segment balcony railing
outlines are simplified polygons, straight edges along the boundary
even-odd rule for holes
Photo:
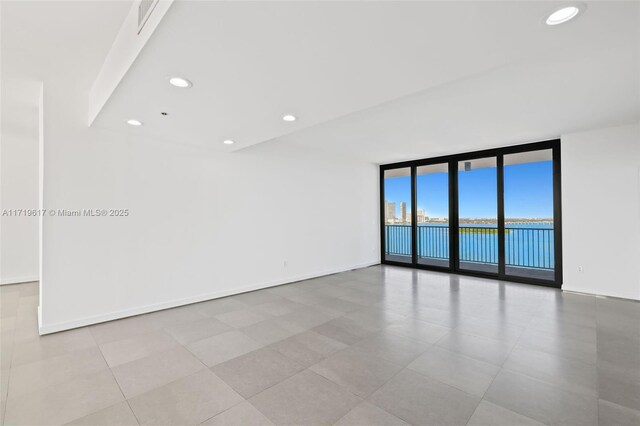
[[[509,266],[550,270],[554,270],[554,241],[552,228],[541,228],[505,226],[505,265]],[[459,231],[459,257],[461,262],[468,262],[498,265],[498,227],[460,226]],[[438,225],[419,225],[417,229],[417,254],[419,258],[428,259],[449,259],[449,227]],[[385,225],[386,254],[393,256],[411,256],[411,225]]]

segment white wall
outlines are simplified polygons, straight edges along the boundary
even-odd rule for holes
[[[575,291],[634,299],[640,299],[640,125],[632,125],[564,135],[561,142],[562,160],[562,183],[564,290]],[[578,271],[579,266],[583,266],[583,272]]]
[[[41,309],[41,332],[45,333],[186,303],[377,263],[379,259],[377,166],[361,161],[348,161],[288,143],[270,142],[234,153],[214,153],[136,136],[134,127],[119,133],[86,127],[86,110],[82,93],[75,98],[60,83],[44,90],[45,207],[49,209],[130,209],[129,217],[44,217],[43,278]]]
[[[28,132],[18,133],[3,133],[1,137],[0,153],[1,163],[0,168],[1,172],[0,181],[1,204],[0,213],[6,210],[23,209],[38,210],[38,138],[37,134],[32,135]],[[22,216],[2,216],[0,226],[0,284],[8,284],[38,280],[38,218],[34,216]],[[34,120],[37,120],[37,110],[34,110]]]

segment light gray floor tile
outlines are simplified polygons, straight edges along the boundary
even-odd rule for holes
[[[437,342],[437,345],[446,349],[486,362],[499,366],[501,366],[507,358],[512,349],[515,344],[478,336],[452,331]]]
[[[456,311],[456,307],[454,305],[451,309],[425,308],[423,307],[419,308],[413,315],[414,318],[427,322],[449,328],[454,328],[458,326],[462,318]]]
[[[326,313],[313,307],[305,307],[280,317],[284,320],[305,330],[312,328],[325,323],[331,320],[333,316]]]
[[[230,331],[191,343],[186,347],[190,351],[204,363],[210,367],[229,360],[258,349],[262,347],[263,345],[251,339],[245,334],[239,331]]]
[[[543,322],[549,324],[573,324],[594,328],[596,327],[596,311],[576,312],[565,312],[554,309],[543,304],[532,322]]]
[[[16,319],[17,323],[15,329],[13,333],[13,341],[16,345],[36,340],[40,338],[38,328],[37,311],[29,316],[23,316]]]
[[[67,424],[70,426],[137,426],[138,422],[126,401],[123,401],[116,404],[89,415],[75,420]]]
[[[7,400],[4,399],[0,400],[0,424],[4,425],[5,423],[5,415],[6,401]]]
[[[360,349],[366,353],[396,364],[401,366],[405,366],[414,360],[430,346],[429,344],[424,342],[411,340],[385,331],[382,331],[355,344],[354,348]]]
[[[374,334],[377,330],[363,327],[354,320],[346,317],[340,317],[313,328],[313,331],[319,333],[348,345],[353,344],[365,338]]]
[[[410,370],[405,369],[386,383],[369,398],[371,402],[399,418],[411,424],[422,425],[464,425],[469,420],[481,399],[471,395]]]
[[[509,343],[515,343],[520,337],[525,330],[525,326],[514,325],[506,321],[501,320],[473,317],[468,317],[461,320],[455,331],[467,334],[476,335],[502,341]]]
[[[364,328],[374,331],[380,330],[385,327],[392,324],[407,320],[408,318],[402,315],[394,313],[378,307],[368,307],[359,310],[347,313],[344,317],[353,320],[358,325]]]
[[[41,361],[34,362],[16,367],[11,369],[11,379],[9,385],[9,394],[11,397],[18,396],[57,384],[69,381],[75,378],[98,372],[108,368],[97,346],[78,350],[56,357],[48,358]]]
[[[387,326],[384,330],[412,340],[428,343],[435,343],[448,333],[451,329],[441,326],[414,319],[406,319]]]
[[[320,304],[329,302],[334,299],[325,295],[319,294],[312,291],[303,291],[305,292],[296,295],[286,296],[287,299],[303,305],[311,306],[315,306]],[[357,305],[361,308],[363,306]]]
[[[191,322],[180,324],[166,328],[165,331],[180,343],[183,345],[228,331],[232,330],[232,327],[213,318],[207,318]]]
[[[273,426],[273,423],[249,402],[245,401],[202,423],[202,425],[227,426]]]
[[[40,337],[37,322],[38,285],[0,286],[3,319],[0,323],[0,424],[54,424],[77,421],[81,424],[136,424],[119,386],[104,361],[102,351],[91,354],[100,344],[127,394],[137,399],[163,389],[175,389],[158,395],[159,408],[150,408],[145,420],[154,423],[265,424],[267,414],[285,424],[319,423],[392,424],[403,421],[420,424],[465,423],[464,417],[475,410],[469,424],[530,424],[533,420],[553,424],[637,424],[640,407],[640,303],[572,294],[552,289],[386,266],[377,266],[241,295],[224,298]],[[203,365],[243,364],[235,360],[270,344],[253,365],[268,364],[252,379],[260,388],[271,386],[251,398],[264,397],[263,413],[247,403],[221,379]],[[349,389],[364,395],[376,387],[383,368],[373,360],[412,366],[395,374],[362,403]],[[188,391],[175,384],[201,373],[220,385],[186,387],[206,391]],[[291,363],[308,368],[318,364],[340,385],[307,369],[289,377]],[[484,396],[493,402],[484,401],[475,409],[474,404],[499,364],[503,366]],[[226,314],[236,325],[247,319],[250,324],[239,330],[214,318]],[[241,365],[226,380],[238,379],[253,369]],[[223,399],[206,399],[219,392]],[[498,365],[487,367],[486,360]]]
[[[273,316],[278,316],[285,315],[292,312],[296,310],[304,307],[304,305],[297,303],[287,299],[282,298],[274,301],[268,302],[255,306],[255,310],[262,313]]]
[[[316,304],[314,307],[333,316],[337,314],[344,314],[352,312],[362,308],[362,305],[351,302],[337,298],[331,298]]]
[[[24,341],[15,345],[13,353],[12,365],[17,366],[37,361],[64,354],[75,350],[97,346],[88,328],[87,327],[47,335]]]
[[[601,330],[598,334],[597,349],[598,361],[605,361],[630,370],[640,371],[640,337],[622,335]]]
[[[297,325],[291,323],[281,318],[274,318],[251,325],[240,330],[254,340],[264,345],[268,345],[278,341],[283,340],[304,331],[305,329]]]
[[[153,329],[162,329],[176,325],[192,322],[208,317],[208,316],[196,308],[195,305],[187,305],[163,310],[144,315],[143,318]]]
[[[292,377],[270,388],[251,398],[250,402],[276,425],[326,425],[335,423],[361,401],[359,398],[332,382],[308,370],[304,370]]]
[[[244,309],[249,306],[231,298],[225,297],[226,298],[221,298],[203,302],[201,302],[195,305],[196,309],[204,313],[210,317],[214,317],[221,314],[229,312],[236,311]]]
[[[579,361],[567,359],[560,357],[518,346],[516,346],[511,353],[503,365],[503,368],[519,372],[554,385],[561,387],[573,392],[578,392],[593,395],[597,395],[597,370],[595,366],[583,363]]]
[[[291,284],[281,285],[265,289],[265,291],[282,297],[296,296],[297,295],[308,293],[308,291],[300,287],[298,283],[293,283]]]
[[[110,321],[90,326],[89,329],[96,343],[100,345],[120,340],[128,339],[139,335],[151,332],[153,330],[147,321],[143,319],[142,315],[118,320]]]
[[[598,364],[598,393],[600,398],[630,408],[640,411],[640,371],[626,368],[601,360]]]
[[[152,332],[121,340],[111,342],[100,345],[100,349],[110,367],[113,367],[145,357],[154,353],[166,350],[179,345],[175,339],[163,331],[152,331]]]
[[[248,308],[235,311],[233,311],[217,315],[215,318],[232,327],[237,328],[247,327],[247,326],[272,318],[272,316],[255,311],[255,308]]]
[[[561,339],[568,339],[580,341],[587,343],[596,343],[596,330],[594,327],[590,327],[577,324],[560,322],[538,321],[533,320],[527,329],[530,330],[543,333],[552,336],[556,336]]]
[[[510,371],[502,370],[494,380],[485,397],[489,401],[546,424],[553,425],[571,424],[578,425],[597,425],[597,398],[567,391],[535,379]]]
[[[535,330],[526,330],[517,342],[520,346],[548,353],[566,358],[575,359],[587,363],[595,365],[597,360],[597,346],[595,342],[586,342],[567,338],[563,338],[557,335],[549,334]]]
[[[598,405],[599,424],[603,426],[607,425],[628,426],[636,426],[640,424],[640,411],[631,409],[605,400],[599,400]]]
[[[487,401],[483,400],[479,405],[471,418],[467,424],[467,426],[545,426],[542,423]]]
[[[13,292],[3,292],[0,298],[0,318],[4,319],[14,317],[17,315],[17,310],[19,302],[20,296],[19,291],[15,291]]]
[[[159,352],[153,354],[147,357],[123,364],[117,366],[112,369],[114,375],[120,387],[126,398],[130,398],[161,386],[206,368],[196,357],[183,347],[176,347],[167,351]]]
[[[606,332],[612,334],[617,334],[624,337],[637,339],[640,338],[640,319],[637,313],[633,314],[627,313],[624,309],[619,311],[611,310],[604,311],[599,309],[596,321],[598,332]],[[636,309],[640,310],[637,306]]]
[[[351,392],[363,398],[366,397],[380,387],[395,374],[401,370],[402,366],[392,363],[358,350],[350,349],[345,349],[310,367],[311,370],[324,377],[342,386]]]
[[[227,383],[237,392],[245,398],[249,398],[254,395],[288,378],[301,371],[304,367],[300,365],[276,351],[269,348],[262,348],[257,350],[212,367],[213,372]]]
[[[310,330],[284,340],[274,343],[270,347],[279,352],[303,366],[308,367],[319,362],[326,357],[334,353],[347,347],[346,345],[338,341]]]
[[[5,420],[8,425],[48,425],[63,424],[95,412],[124,400],[123,396],[113,376],[109,370],[104,370],[100,372],[82,376],[66,382],[61,383],[16,397],[9,396],[6,407]]]
[[[8,394],[8,390],[10,375],[10,370],[11,369],[8,368],[0,370],[0,400],[4,402],[6,399]]]
[[[348,294],[353,290],[344,286],[328,283],[314,290],[315,293],[323,295],[328,297],[335,298]]]
[[[10,368],[12,364],[12,359],[14,351],[13,331],[8,331],[0,334],[0,368],[4,370]]]
[[[376,406],[365,401],[363,401],[338,421],[334,424],[337,426],[407,426],[409,424]]]
[[[383,299],[383,296],[377,295],[369,292],[363,291],[359,291],[355,290],[339,297],[340,299],[365,306],[371,306],[379,302]]]
[[[164,386],[138,396],[129,400],[130,405],[140,424],[145,425],[195,425],[203,422],[231,407],[242,402],[243,398],[209,370],[204,370],[183,378]]]
[[[486,363],[433,345],[408,366],[409,369],[416,371],[424,375],[476,396],[482,397],[500,368],[492,364]]]

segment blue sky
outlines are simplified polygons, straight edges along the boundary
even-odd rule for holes
[[[548,218],[553,217],[552,161],[546,161],[505,166],[505,217],[510,218]],[[458,173],[460,218],[497,218],[496,168],[485,168]],[[448,217],[448,180],[446,172],[437,174],[419,175],[417,179],[417,187],[418,209],[424,209],[429,217]],[[400,202],[404,201],[410,207],[410,176],[385,179],[385,199],[395,203],[398,214]]]

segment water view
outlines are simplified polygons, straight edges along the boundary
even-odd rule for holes
[[[412,263],[412,220],[416,222],[416,260],[418,264],[449,268],[451,258],[455,257],[461,270],[489,273],[497,273],[499,261],[498,242],[498,206],[497,157],[488,157],[452,163],[433,164],[415,167],[415,198],[412,198],[411,171],[409,167],[386,170],[384,185],[385,259],[397,262]],[[504,262],[507,274],[553,280],[555,266],[553,208],[553,164],[550,150],[503,155],[504,187],[504,235],[505,245]],[[453,232],[457,233],[458,253],[452,253],[450,249],[450,212],[452,208],[456,211],[458,226]],[[455,203],[450,202],[450,170],[457,165]],[[416,202],[414,215],[412,201]]]

